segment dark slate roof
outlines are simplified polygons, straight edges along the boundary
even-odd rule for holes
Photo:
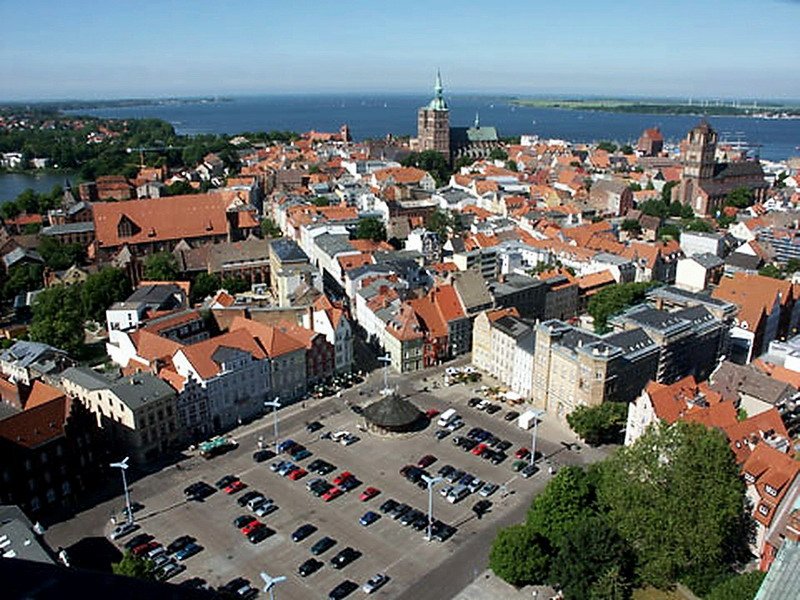
[[[422,415],[419,409],[410,401],[400,398],[396,393],[392,393],[377,401],[371,404],[364,409],[364,417],[371,424],[389,429],[395,429],[409,427],[419,419]]]
[[[754,177],[763,178],[764,174],[760,163],[753,161],[737,161],[739,162],[716,163],[713,175],[714,179],[721,179],[731,177]]]
[[[652,339],[641,329],[632,329],[608,336],[604,340],[607,344],[617,347],[627,355],[635,354],[647,350],[658,350],[658,347]]]
[[[110,391],[115,394],[132,410],[136,410],[141,406],[149,402],[167,397],[174,396],[175,392],[173,388],[163,380],[152,374],[148,373],[137,373],[137,374],[122,378],[112,385]]]
[[[527,334],[532,330],[531,326],[521,320],[511,316],[505,316],[493,322],[493,326],[495,327],[505,334],[515,339],[517,339]]]
[[[174,284],[152,284],[138,287],[126,300],[125,303],[145,303],[160,306],[171,301],[172,297],[183,293],[180,287]]]
[[[279,238],[271,242],[271,251],[275,253],[282,262],[291,262],[308,261],[308,257],[295,241],[285,238]]]
[[[704,253],[696,254],[690,257],[700,265],[706,269],[711,269],[719,267],[723,265],[724,261],[717,256],[711,253]]]
[[[751,255],[739,252],[733,252],[725,259],[725,263],[729,266],[745,270],[750,270],[754,271],[760,268],[763,259],[756,255]]]
[[[88,221],[86,222],[68,223],[57,225],[53,225],[45,227],[41,230],[41,234],[51,236],[60,235],[64,235],[72,233],[82,233],[95,231],[95,226],[93,222]]]

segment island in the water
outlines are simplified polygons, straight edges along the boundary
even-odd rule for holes
[[[780,104],[772,102],[711,101],[703,100],[682,102],[676,101],[610,99],[537,99],[515,98],[510,101],[512,105],[540,108],[552,108],[623,113],[721,116],[742,116],[768,118],[800,118],[800,104]]]

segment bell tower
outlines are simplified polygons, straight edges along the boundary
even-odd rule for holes
[[[450,140],[449,109],[443,95],[443,88],[438,70],[434,90],[434,97],[427,106],[420,108],[418,112],[418,142],[420,151],[433,150],[440,152],[449,162],[450,158]]]
[[[714,174],[715,155],[717,139],[717,134],[705,120],[704,120],[689,132],[685,141],[683,158],[684,168],[684,177],[702,180],[707,180],[712,178]]]

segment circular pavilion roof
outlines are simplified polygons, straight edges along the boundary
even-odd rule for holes
[[[402,431],[411,430],[422,416],[421,411],[410,401],[400,398],[396,393],[392,393],[369,405],[364,410],[364,417],[368,425],[392,431]]]

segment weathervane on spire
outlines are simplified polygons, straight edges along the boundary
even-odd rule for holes
[[[435,92],[435,97],[429,104],[428,108],[434,110],[442,110],[440,111],[448,110],[448,107],[443,95],[443,85],[442,85],[440,72],[437,68],[437,73],[434,90]]]

